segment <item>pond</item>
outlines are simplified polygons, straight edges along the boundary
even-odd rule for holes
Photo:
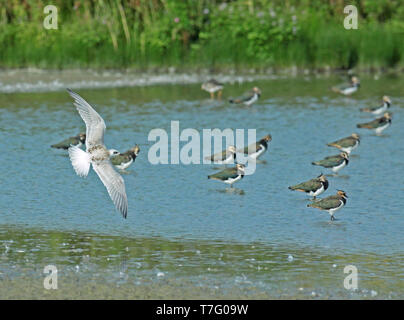
[[[223,298],[370,298],[395,299],[404,297],[403,206],[404,138],[404,77],[395,75],[361,76],[361,89],[351,97],[338,96],[329,88],[345,79],[340,76],[262,77],[221,77],[226,82],[222,100],[211,101],[208,94],[200,89],[201,76],[177,77],[155,77],[153,81],[142,81],[133,75],[123,75],[124,82],[110,75],[98,78],[96,74],[75,74],[74,78],[34,74],[32,83],[23,72],[10,76],[4,71],[0,76],[0,165],[2,169],[0,203],[0,298],[7,298]],[[180,129],[193,128],[202,133],[202,129],[256,129],[257,139],[272,134],[269,150],[260,158],[254,174],[246,176],[230,190],[227,185],[206,178],[221,169],[219,165],[183,164],[152,165],[148,159],[148,151],[155,142],[147,140],[151,129],[161,128],[170,133],[171,121],[179,121]],[[124,219],[115,209],[104,187],[93,170],[85,180],[74,173],[66,150],[50,149],[50,145],[86,130],[65,88],[69,86],[85,98],[104,119],[107,127],[105,142],[107,146],[124,152],[138,143],[141,152],[135,162],[123,173],[129,205],[128,218]],[[325,144],[349,135],[354,132],[361,134],[361,145],[351,153],[349,165],[336,176],[327,176],[331,186],[321,197],[330,196],[341,188],[349,196],[346,206],[336,213],[336,220],[331,222],[328,213],[307,207],[309,196],[288,190],[289,186],[330,172],[323,168],[311,165],[313,161],[339,152]],[[356,128],[357,123],[371,121],[373,117],[360,112],[359,108],[377,106],[385,94],[392,99],[393,124],[378,137],[371,131]],[[228,104],[227,98],[239,95],[255,86],[262,90],[260,101],[249,107]],[[44,268],[47,264],[58,267],[58,290],[43,289]],[[349,265],[356,266],[359,276],[358,291],[344,289],[344,268]]]

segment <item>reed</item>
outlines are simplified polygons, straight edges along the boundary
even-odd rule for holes
[[[395,0],[381,0],[371,5],[367,0],[359,0],[355,2],[360,10],[359,30],[347,30],[343,28],[343,13],[344,1],[338,0],[320,1],[308,0],[269,1],[259,0],[214,1],[202,0],[185,1],[179,0],[54,0],[53,4],[59,8],[59,30],[46,30],[41,26],[44,18],[43,7],[49,3],[44,0],[15,0],[6,2],[0,9],[0,67],[78,68],[82,67],[103,68],[124,68],[133,67],[146,70],[150,68],[174,66],[181,68],[208,68],[212,69],[229,68],[237,69],[290,67],[315,68],[329,67],[334,68],[387,68],[403,66],[404,48],[404,8]]]

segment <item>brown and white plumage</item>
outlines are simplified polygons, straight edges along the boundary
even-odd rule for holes
[[[227,149],[217,153],[210,156],[205,157],[205,159],[217,164],[230,164],[235,162],[236,158],[236,154],[237,150],[236,150],[235,146],[229,146]]]
[[[360,82],[358,77],[354,76],[352,76],[348,85],[342,85],[333,87],[332,90],[335,92],[348,96],[352,94],[358,90],[360,86]]]
[[[343,138],[333,142],[327,144],[327,146],[334,147],[339,149],[344,152],[345,152],[349,155],[352,151],[358,147],[360,143],[360,137],[358,134],[354,133],[351,136]]]
[[[337,194],[325,198],[318,201],[313,202],[307,205],[307,207],[311,207],[326,211],[330,214],[331,218],[331,220],[335,220],[334,215],[334,213],[340,209],[346,204],[348,196],[347,195],[343,190],[337,190]]]
[[[361,111],[370,113],[374,115],[379,115],[385,112],[390,108],[392,103],[389,97],[387,96],[383,96],[382,101],[382,105],[376,107],[368,108],[363,108],[359,110]]]
[[[73,137],[68,138],[58,143],[51,145],[52,148],[60,149],[64,149],[66,150],[73,145],[76,146],[80,147],[83,144],[85,144],[86,136],[86,134],[84,133],[79,133],[79,134]]]
[[[221,83],[214,79],[210,79],[202,84],[201,89],[210,93],[211,99],[214,99],[214,93],[217,92],[218,92],[218,97],[220,100],[221,95],[224,85],[225,84]]]
[[[377,135],[380,135],[382,132],[384,130],[390,126],[392,122],[392,117],[390,113],[386,112],[383,116],[372,121],[365,123],[357,124],[358,129],[359,128],[363,128],[367,129],[374,130]]]
[[[246,93],[242,96],[238,98],[234,99],[229,99],[229,102],[235,104],[243,104],[247,106],[249,106],[256,102],[260,97],[261,95],[261,91],[258,87],[254,87],[252,90]]]
[[[86,152],[77,147],[73,147],[69,148],[69,155],[74,169],[79,176],[87,176],[91,163],[93,168],[106,188],[116,208],[120,211],[125,219],[127,215],[128,205],[124,181],[121,175],[116,172],[110,161],[110,156],[119,154],[115,149],[108,150],[104,144],[104,135],[106,127],[104,121],[98,113],[80,96],[69,89],[67,90],[74,100],[74,104],[86,125]]]

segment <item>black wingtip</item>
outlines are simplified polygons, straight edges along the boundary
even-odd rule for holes
[[[66,88],[66,89],[70,96],[72,96],[74,99],[74,95],[77,95],[74,91],[69,88]]]

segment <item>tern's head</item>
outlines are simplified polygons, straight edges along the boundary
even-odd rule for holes
[[[355,133],[354,133],[351,135],[354,139],[359,140],[360,138],[359,134]]]
[[[347,160],[349,159],[348,153],[344,152],[343,152],[339,154],[341,155],[340,156]]]
[[[112,157],[116,156],[120,154],[120,152],[114,149],[110,149],[109,151],[110,157]]]
[[[325,175],[321,173],[317,178],[321,181],[324,182],[328,181],[327,180]]]

